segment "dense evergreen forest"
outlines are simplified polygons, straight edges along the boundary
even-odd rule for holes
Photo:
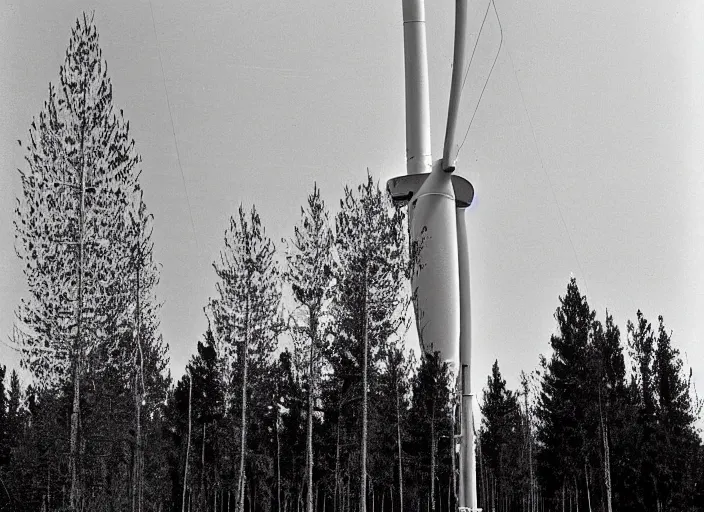
[[[458,407],[456,383],[437,354],[416,356],[403,348],[409,329],[409,262],[406,219],[368,174],[361,185],[345,189],[338,214],[330,214],[315,184],[293,234],[279,245],[268,237],[255,207],[240,207],[225,228],[221,253],[213,265],[214,296],[204,306],[209,328],[195,344],[185,375],[174,381],[168,371],[168,346],[159,334],[158,265],[153,259],[152,222],[139,182],[141,160],[122,113],[113,106],[111,85],[93,21],[84,15],[74,25],[57,87],[50,85],[44,107],[30,125],[15,217],[16,247],[31,293],[16,307],[17,323],[10,340],[34,380],[23,390],[16,372],[0,366],[0,511],[289,512],[456,511]],[[487,511],[704,511],[704,445],[695,424],[702,408],[662,317],[653,326],[639,310],[622,332],[608,313],[599,319],[572,278],[555,305],[556,334],[546,341],[538,368],[521,375],[521,389],[509,390],[498,366],[473,371],[489,375],[479,399],[482,423],[477,425],[477,481],[480,507]]]

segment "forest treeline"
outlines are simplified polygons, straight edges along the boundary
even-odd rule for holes
[[[141,161],[122,111],[113,108],[111,84],[92,19],[84,15],[74,25],[57,86],[49,85],[48,98],[25,139],[26,161],[15,216],[16,249],[24,269],[30,295],[16,307],[17,322],[9,341],[21,354],[21,365],[34,378],[23,390],[16,372],[0,366],[0,511],[289,512],[457,511],[459,414],[456,382],[437,354],[415,356],[404,348],[412,298],[407,279],[418,261],[410,261],[406,219],[369,175],[359,186],[345,189],[338,213],[331,214],[315,184],[292,235],[278,243],[268,237],[255,207],[240,207],[225,229],[221,253],[213,265],[214,296],[202,308],[209,327],[198,341],[184,375],[174,381],[168,370],[168,346],[159,333],[158,266],[153,257],[152,222],[139,182]],[[486,511],[704,511],[704,447],[696,424],[701,408],[690,378],[661,316],[654,327],[639,310],[623,335],[608,312],[601,321],[571,278],[555,310],[556,329],[536,370],[521,375],[521,388],[509,390],[496,362],[492,368],[473,370],[490,374],[479,398],[482,422],[476,425],[478,505]]]

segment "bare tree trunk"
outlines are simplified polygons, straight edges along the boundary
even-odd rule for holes
[[[133,504],[132,511],[141,512],[142,504],[143,472],[143,455],[142,436],[141,411],[144,387],[143,366],[143,352],[141,342],[141,285],[142,248],[140,239],[140,244],[138,247],[136,271],[136,289],[135,330],[135,338],[137,349],[136,357],[139,357],[139,369],[135,364],[135,397],[136,419],[136,451],[134,471]]]
[[[592,512],[591,506],[590,491],[589,480],[588,467],[585,461],[585,474],[586,488],[588,507],[588,512]]]
[[[296,502],[297,504],[297,512],[301,512],[303,505],[303,494],[305,487],[305,483],[306,479],[304,474],[302,479],[301,480],[300,485],[298,489],[298,493]],[[305,465],[308,461],[304,462],[304,467],[305,469]]]
[[[131,501],[131,508],[132,512],[137,512],[138,477],[139,457],[139,450],[138,446],[139,442],[139,434],[140,420],[138,384],[138,378],[137,373],[135,370],[134,381],[134,399],[136,416],[135,417],[135,443],[134,454],[132,460],[132,478]]]
[[[315,346],[317,335],[317,319],[312,311],[309,320],[309,324],[311,331],[309,362],[309,379],[308,402],[307,435],[306,440],[307,448],[307,474],[308,484],[307,507],[307,512],[313,512],[313,448],[312,443],[313,421],[314,397],[315,384],[314,365]]]
[[[448,479],[448,483],[447,504],[447,510],[449,511],[451,508],[451,503],[452,483],[452,476],[450,475]]]
[[[608,428],[606,422],[605,423],[601,403],[601,388],[599,388],[599,401],[600,423],[604,448],[604,473],[606,492],[607,512],[612,512],[612,491],[610,465],[610,456],[608,436]]]
[[[402,443],[400,419],[400,407],[398,374],[395,388],[396,396],[396,407],[397,429],[398,460],[399,488],[400,511],[404,511],[403,494],[403,478],[402,455]],[[392,497],[392,507],[393,505],[393,494]]]
[[[430,511],[435,512],[435,484],[436,446],[435,423],[435,399],[433,398],[431,418],[431,453],[430,484]]]
[[[497,494],[497,483],[496,478],[494,474],[491,475],[492,485],[492,506],[493,510],[496,510]]]
[[[142,431],[141,422],[140,424],[140,438],[139,452],[140,456],[139,463],[139,476],[138,499],[138,512],[142,512],[142,508],[144,501],[144,453],[145,449],[141,429]],[[143,399],[143,393],[140,393],[140,415],[141,413],[141,407]]]
[[[84,110],[82,120],[80,145],[81,161],[79,211],[79,233],[78,248],[79,252],[78,271],[78,290],[77,331],[75,345],[72,355],[73,361],[74,394],[73,399],[71,421],[70,454],[69,462],[71,478],[70,499],[70,506],[73,511],[79,508],[80,480],[78,456],[80,417],[80,380],[82,368],[83,350],[83,290],[85,243],[85,205],[86,181],[84,143],[86,123]],[[84,86],[83,106],[86,100],[86,90]]]
[[[563,478],[562,495],[562,512],[566,511],[565,510],[565,483]]]
[[[352,498],[350,490],[350,477],[348,476],[347,480],[347,484],[346,503],[346,508],[347,512],[349,512],[351,499]]]
[[[335,467],[335,476],[334,499],[334,506],[333,511],[337,512],[338,504],[338,500],[340,492],[338,491],[339,487],[339,474],[340,452],[340,431],[341,397],[340,397],[338,401],[338,416],[337,429],[336,444]]]
[[[280,444],[279,421],[279,409],[278,398],[275,406],[276,410],[276,435],[277,457],[277,512],[282,512],[281,507],[281,481],[280,458]]]
[[[200,490],[200,496],[199,502],[202,504],[203,508],[207,508],[207,497],[205,491],[205,455],[206,433],[206,424],[204,421],[203,426],[201,458],[201,467]]]
[[[367,442],[368,398],[368,371],[367,367],[368,363],[368,265],[365,261],[364,278],[364,308],[363,312],[364,316],[363,321],[363,372],[362,381],[363,393],[362,416],[361,464],[360,487],[360,507],[359,512],[366,512],[366,495],[367,473]]]
[[[189,395],[188,426],[188,432],[187,449],[186,454],[184,476],[183,489],[182,508],[182,512],[185,512],[186,504],[186,493],[188,477],[188,465],[190,453],[191,435],[192,409],[191,405],[192,397],[192,376],[189,371]]]
[[[244,512],[245,484],[245,461],[246,457],[247,411],[248,358],[250,310],[250,298],[248,292],[246,300],[245,323],[245,336],[242,353],[243,363],[242,397],[241,430],[241,448],[239,468],[238,499],[237,512]]]
[[[135,441],[135,445],[132,468],[132,473],[131,506],[132,512],[137,512],[138,491],[139,469],[139,438],[141,433],[140,430],[140,410],[138,386],[138,376],[135,370],[134,384],[135,388],[134,396],[136,417]]]
[[[523,371],[521,375],[524,394],[524,403],[526,419],[526,435],[528,447],[529,479],[529,510],[532,512],[536,512],[537,510],[535,483],[535,479],[532,454],[532,433],[531,414],[528,401],[528,381]]]

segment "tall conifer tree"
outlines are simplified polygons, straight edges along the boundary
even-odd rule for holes
[[[319,371],[320,353],[321,344],[325,341],[327,327],[326,316],[332,284],[333,256],[334,239],[329,223],[328,214],[318,188],[315,184],[313,192],[308,198],[308,209],[301,209],[302,221],[295,229],[294,236],[289,245],[286,256],[287,266],[285,277],[290,284],[297,304],[302,311],[297,316],[294,312],[294,338],[308,355],[307,373],[308,387],[307,425],[306,432],[306,462],[307,491],[306,508],[307,512],[313,512],[313,467],[314,463],[313,444],[313,416],[316,393],[316,376]]]
[[[365,512],[367,495],[367,452],[369,444],[369,392],[374,393],[378,363],[383,353],[382,348],[403,322],[406,303],[403,280],[407,268],[404,238],[404,217],[400,209],[393,209],[387,196],[368,173],[366,182],[355,190],[346,187],[340,211],[336,217],[336,246],[338,258],[335,275],[336,279],[334,313],[336,335],[329,354],[332,370],[341,378],[339,398],[353,396],[361,398],[361,415],[348,417],[361,433],[358,439],[359,453],[359,511]]]
[[[6,366],[0,364],[0,466],[8,464],[10,459],[10,452],[8,435],[7,398],[5,383],[6,370],[7,370]]]
[[[23,261],[31,297],[22,301],[17,312],[19,323],[15,336],[24,353],[22,364],[33,373],[41,385],[72,381],[73,391],[69,462],[71,478],[70,506],[76,510],[81,504],[81,484],[82,470],[79,451],[81,426],[81,383],[86,373],[101,365],[99,348],[115,334],[131,300],[121,291],[120,280],[128,273],[129,251],[124,235],[128,228],[127,212],[135,200],[137,169],[140,159],[129,136],[129,123],[113,111],[111,84],[98,42],[98,35],[92,19],[84,14],[73,29],[64,63],[61,67],[59,92],[50,84],[49,97],[37,120],[32,122],[27,147],[27,169],[21,172],[23,195],[18,201],[15,224],[18,254]]]
[[[633,366],[634,384],[633,388],[638,402],[637,413],[637,429],[634,429],[636,458],[633,462],[632,473],[639,486],[632,492],[637,498],[641,507],[646,507],[657,501],[655,460],[657,456],[655,442],[656,418],[656,400],[652,365],[654,357],[655,345],[655,337],[650,324],[639,309],[637,313],[637,323],[628,322],[627,329],[629,338],[628,342]]]
[[[482,454],[485,468],[489,479],[489,495],[484,497],[484,508],[494,510],[497,506],[497,502],[506,501],[512,504],[518,499],[516,483],[520,480],[520,467],[519,463],[522,447],[521,424],[522,420],[517,393],[506,388],[506,382],[502,377],[496,360],[492,367],[492,374],[488,377],[481,408],[482,416],[482,424],[480,432],[480,442],[483,448]]]
[[[217,284],[218,297],[211,300],[210,308],[219,345],[235,370],[233,376],[240,388],[240,447],[236,503],[238,512],[243,512],[245,500],[247,441],[248,430],[252,420],[248,413],[249,397],[258,391],[266,381],[263,377],[269,372],[279,330],[278,310],[281,296],[274,256],[274,245],[264,232],[259,215],[253,207],[249,216],[240,205],[237,219],[231,217],[230,225],[225,234],[225,247],[221,252],[220,261],[213,264],[219,280]]]
[[[560,299],[560,305],[555,312],[559,333],[552,336],[550,342],[553,352],[550,360],[544,362],[544,372],[537,412],[541,427],[537,435],[542,448],[538,454],[539,468],[546,491],[553,496],[581,498],[586,503],[588,496],[579,494],[580,481],[584,481],[589,440],[588,433],[589,420],[588,412],[591,405],[589,399],[589,346],[596,314],[590,309],[586,299],[579,291],[576,281],[573,277],[568,284],[566,296]]]
[[[439,352],[432,354],[423,354],[420,366],[413,377],[411,407],[408,413],[412,446],[411,450],[414,460],[413,470],[417,503],[427,500],[429,510],[439,510],[443,495],[439,491],[438,482],[447,482],[448,480],[440,477],[447,469],[449,458],[446,450],[440,450],[441,439],[449,440],[447,444],[452,443],[451,438],[453,434],[451,423],[451,393],[455,389],[452,380],[448,363],[441,360]],[[410,508],[409,503],[405,507]]]

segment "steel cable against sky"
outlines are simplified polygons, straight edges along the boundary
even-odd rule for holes
[[[537,143],[537,139],[531,118],[528,111],[520,83],[511,55],[507,42],[507,51],[513,72],[519,91],[523,107],[530,127],[533,140],[542,170],[547,180],[563,226],[566,233],[571,248],[578,266],[585,284],[585,289],[588,296],[589,290],[586,275],[584,271],[579,257],[559,203],[550,177],[546,170],[541,152]],[[501,24],[499,15],[495,5],[494,0],[491,1],[493,5],[499,26],[501,29]],[[503,39],[503,30],[502,32],[502,41]]]
[[[168,111],[170,119],[176,152],[177,160],[181,175],[185,192],[188,210],[193,232],[194,239],[199,250],[199,245],[191,208],[186,181],[181,162],[175,130],[173,118],[169,99],[164,70],[163,63],[160,52],[157,32],[156,30],[154,14],[151,0],[149,3],[155,39],[157,52],[161,69],[162,76]]]
[[[476,49],[489,9],[489,7],[493,5],[496,17],[499,24],[500,32],[500,44],[491,67],[484,84],[467,129],[461,145],[459,147],[457,153],[458,156],[467,138],[470,129],[478,109],[492,73],[496,63],[503,44],[503,31],[494,2],[494,0],[490,0],[490,4],[489,4],[476,41],[474,51]],[[472,58],[470,58],[470,62],[467,68],[467,73],[469,72],[469,67],[471,64]],[[473,50],[472,57],[475,55]],[[465,80],[466,80],[467,75],[466,73]],[[464,89],[464,82],[463,87]]]
[[[469,62],[466,69],[460,93],[464,91],[465,84],[469,73],[478,44],[486,19],[488,15],[489,9],[491,5],[491,0],[487,4],[487,8],[475,42]]]

